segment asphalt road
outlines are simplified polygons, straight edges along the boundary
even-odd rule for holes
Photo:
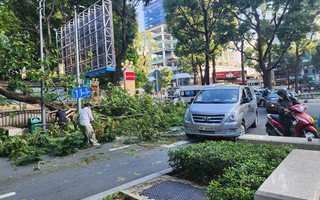
[[[147,149],[149,148],[131,146],[121,149],[113,149],[112,146],[123,146],[123,144],[106,143],[100,149],[91,148],[81,151],[75,154],[60,158],[44,158],[44,163],[40,165],[40,170],[32,170],[38,165],[31,165],[15,168],[4,158],[0,158],[0,199],[6,195],[15,194],[9,197],[2,198],[8,200],[14,199],[37,200],[64,199],[69,200],[78,199],[82,199],[113,188],[123,184],[160,171],[168,168],[167,159],[168,161],[168,152],[169,148],[159,147]]]

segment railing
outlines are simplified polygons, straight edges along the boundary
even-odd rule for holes
[[[16,126],[27,125],[28,123],[28,119],[32,117],[41,117],[41,110],[25,110],[21,111],[2,111],[0,114],[0,127],[11,126]],[[54,121],[54,115],[47,114],[46,116],[46,120],[47,122],[51,122]]]
[[[318,93],[303,93],[296,95],[299,99],[310,99],[319,98],[320,97],[320,93],[316,92]]]

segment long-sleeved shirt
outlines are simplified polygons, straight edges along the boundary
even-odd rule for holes
[[[86,125],[90,125],[90,121],[93,121],[94,119],[92,115],[91,109],[87,107],[84,107],[80,112],[80,118],[79,116],[80,122],[80,124],[85,126]]]

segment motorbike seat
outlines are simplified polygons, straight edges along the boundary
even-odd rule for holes
[[[270,117],[275,120],[279,122],[280,120],[278,115],[271,114]]]

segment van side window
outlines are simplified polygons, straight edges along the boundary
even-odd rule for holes
[[[241,99],[242,99],[246,97],[246,94],[244,89],[242,89],[242,94]]]
[[[252,101],[253,97],[252,94],[250,90],[250,88],[246,87],[245,88],[246,92],[246,96],[249,97]]]

